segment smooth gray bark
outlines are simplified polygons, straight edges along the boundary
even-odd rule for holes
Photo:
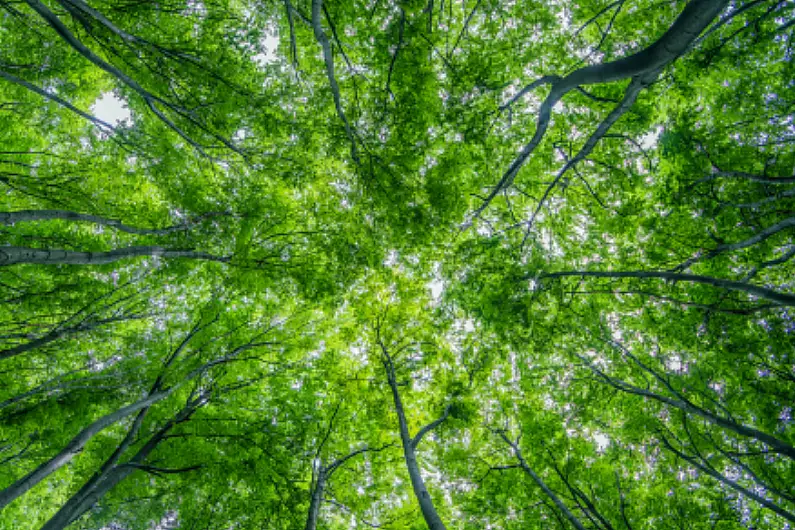
[[[53,101],[81,117],[93,123],[103,130],[111,131],[115,130],[114,126],[104,121],[99,119],[88,113],[81,110],[62,98],[9,73],[0,69],[0,77],[10,82],[21,86],[51,101]]]
[[[49,475],[64,465],[81,452],[91,438],[109,426],[134,413],[139,412],[132,430],[137,431],[149,407],[173,394],[177,389],[213,367],[228,361],[245,351],[259,346],[264,343],[251,342],[236,348],[225,356],[206,363],[190,371],[182,380],[168,388],[162,390],[163,371],[156,379],[147,396],[137,402],[117,410],[98,419],[75,436],[66,447],[55,456],[4,490],[0,494],[0,509],[27,491]],[[163,370],[168,369],[185,349],[194,336],[208,325],[200,322],[195,325],[165,362]],[[131,440],[123,442],[110,460],[111,464],[105,463],[103,469],[112,467]],[[96,480],[92,479],[89,484]]]
[[[663,271],[565,271],[553,273],[542,273],[536,279],[552,279],[564,277],[574,277],[631,278],[647,279],[654,278],[672,281],[680,281],[707,284],[726,289],[744,292],[782,305],[790,306],[795,305],[795,295],[779,292],[766,288],[739,281],[726,280],[704,276]],[[534,278],[529,276],[524,278],[528,280]]]
[[[93,477],[43,526],[42,530],[62,529],[80,517],[117,484],[137,469],[156,469],[145,465],[145,460],[174,426],[188,420],[195,411],[209,401],[209,394],[202,393],[196,398],[191,400],[170,420],[125,464],[117,465],[118,461],[132,442],[141,425],[150,404],[138,408],[139,414],[125,439],[103,465],[97,474]],[[252,341],[237,347],[224,356],[206,363],[190,371],[180,382],[165,390],[160,390],[162,377],[157,378],[147,399],[160,394],[170,395],[184,384],[213,367],[229,362],[245,351],[269,344],[264,342],[256,342]],[[165,367],[171,365],[190,340],[205,325],[197,324],[165,363]],[[159,473],[181,472],[156,468]]]
[[[56,341],[61,338],[73,334],[90,332],[104,325],[123,321],[132,320],[145,317],[133,316],[122,316],[103,319],[101,319],[90,322],[86,322],[73,326],[58,328],[42,336],[12,347],[0,350],[0,360],[6,359],[18,355],[34,350]]]
[[[690,258],[676,268],[679,270],[684,270],[697,262],[712,258],[721,253],[726,252],[744,249],[762,242],[776,234],[784,230],[795,228],[795,217],[789,217],[756,233],[752,236],[744,240],[735,243],[723,244],[706,253]]]
[[[157,246],[133,246],[129,247],[102,252],[87,252],[56,249],[37,249],[25,247],[0,247],[0,266],[16,264],[71,265],[98,265],[112,263],[124,259],[143,256],[170,258],[183,258],[224,262],[228,262],[231,258],[212,255],[207,253],[189,250],[175,250]]]
[[[305,530],[316,530],[319,516],[320,508],[322,504],[327,477],[325,469],[321,468],[318,471],[314,488],[312,493],[309,510],[305,527]]]
[[[511,441],[503,431],[498,431],[501,437],[512,449],[521,467],[552,501],[555,505],[573,525],[578,530],[587,530],[582,523],[561,500],[554,491],[552,491],[539,475],[530,467],[524,458],[518,444]]]
[[[518,172],[543,139],[549,125],[553,108],[566,94],[580,86],[610,82],[631,78],[645,86],[653,82],[661,70],[687,51],[695,40],[729,3],[728,0],[692,0],[686,6],[668,30],[657,40],[646,48],[628,56],[614,61],[580,68],[563,77],[552,75],[544,76],[528,86],[528,90],[547,84],[552,84],[551,90],[539,109],[535,133],[529,143],[525,146],[478,210],[476,216],[480,214],[502,190],[511,185]],[[613,118],[614,123],[623,112]]]
[[[28,491],[42,480],[65,465],[81,452],[87,443],[98,433],[128,416],[150,406],[171,394],[171,390],[150,394],[145,398],[115,411],[98,419],[78,433],[57,455],[40,465],[35,469],[0,492],[0,509]]]
[[[206,401],[198,400],[189,403],[151,437],[147,442],[126,464],[116,465],[116,461],[120,455],[120,451],[116,451],[99,473],[75,495],[68,500],[50,520],[45,523],[41,530],[62,530],[79,518],[115,486],[140,468],[138,466],[143,464],[149,455],[160,443],[174,426],[188,420],[194,411]]]
[[[413,490],[419,504],[424,519],[430,530],[447,530],[438,514],[422,477],[416,457],[415,449],[421,438],[428,430],[422,429],[415,440],[410,435],[403,405],[399,393],[393,364],[383,344],[382,349],[384,353],[384,364],[392,393],[399,424],[400,436],[404,454],[404,458],[409,474]],[[442,422],[438,421],[435,426]]]
[[[315,38],[320,45],[322,49],[326,71],[334,102],[335,108],[339,117],[343,124],[347,135],[351,143],[351,156],[355,162],[359,162],[358,150],[356,144],[356,139],[354,135],[353,130],[344,112],[342,105],[340,91],[335,75],[332,49],[328,39],[322,27],[321,17],[322,7],[322,0],[312,0],[311,11],[311,22]]]
[[[713,424],[731,431],[741,436],[754,439],[768,446],[778,453],[795,460],[795,447],[780,439],[751,427],[740,424],[728,418],[722,417],[681,398],[680,394],[672,389],[669,383],[663,382],[677,398],[671,398],[612,377],[601,371],[584,357],[580,357],[594,373],[611,386],[624,392],[656,400],[683,411],[700,417]],[[633,360],[658,380],[662,380],[662,376],[654,372],[632,356]]]
[[[369,451],[379,452],[393,445],[389,444],[380,448],[373,448],[365,447],[351,452],[345,456],[338,459],[325,467],[320,461],[312,492],[305,530],[314,530],[317,526],[319,518],[319,512],[324,500],[323,494],[329,481],[336,470],[337,470],[351,458]],[[316,458],[319,458],[319,449]]]
[[[702,464],[696,458],[688,456],[676,449],[663,437],[662,439],[663,443],[669,450],[708,475],[730,488],[751,499],[789,521],[795,523],[795,514],[791,513],[769,500],[744,487],[715,470],[712,466]]]
[[[64,22],[45,4],[38,0],[24,0],[28,5],[71,47],[86,59],[130,88],[142,98],[151,112],[157,116],[164,124],[175,132],[186,141],[195,149],[204,156],[208,156],[202,145],[195,140],[172,120],[161,110],[160,106],[176,112],[183,110],[149,91],[122,70],[111,64],[95,53],[73,34]],[[210,132],[213,137],[238,154],[243,155],[242,151],[227,139]],[[108,28],[115,32],[115,27],[108,26],[106,18],[102,17],[99,21]],[[76,5],[80,9],[88,13],[83,7]]]

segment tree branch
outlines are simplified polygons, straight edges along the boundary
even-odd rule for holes
[[[425,435],[437,427],[447,419],[450,413],[451,405],[448,404],[445,408],[442,416],[421,428],[416,435],[412,438],[411,443],[415,450],[419,444],[422,440]]]

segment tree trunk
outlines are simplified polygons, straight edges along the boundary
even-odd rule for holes
[[[607,375],[590,365],[591,369],[613,387],[628,393],[653,399],[688,413],[696,415],[713,424],[731,431],[741,436],[754,439],[770,447],[777,453],[785,455],[795,461],[795,447],[773,436],[753,428],[738,423],[730,419],[722,417],[686,401],[667,397],[613,378]]]
[[[618,278],[638,278],[643,279],[654,278],[672,281],[678,281],[700,283],[711,285],[729,290],[739,291],[787,306],[795,306],[795,295],[787,294],[739,281],[726,280],[704,276],[663,271],[566,271],[562,272],[540,274],[537,279],[551,279],[563,277],[572,277],[576,276],[585,277]],[[524,278],[528,280],[534,278],[529,276]]]
[[[69,499],[49,521],[43,525],[41,530],[62,530],[79,518],[103,497],[110,490],[138,469],[137,464],[142,464],[175,425],[188,420],[198,407],[202,406],[206,402],[199,399],[189,403],[184,407],[146,442],[130,460],[127,464],[115,465],[132,436],[128,435],[119,447],[100,470],[99,474],[92,477],[80,491]],[[136,421],[136,425],[140,428],[140,421]]]
[[[518,445],[510,441],[510,440],[504,432],[499,432],[502,438],[513,450],[515,455],[519,462],[521,467],[552,501],[555,505],[573,525],[578,530],[586,530],[582,523],[550,488],[546,484],[540,476],[536,474],[532,468],[527,463],[524,458]]]
[[[228,262],[231,258],[211,255],[207,253],[188,250],[174,250],[156,246],[134,246],[103,252],[86,252],[55,249],[36,249],[24,247],[0,247],[0,266],[24,263],[31,264],[58,265],[62,264],[77,265],[98,265],[112,263],[123,259],[144,256],[168,258],[183,258],[224,262]]]
[[[0,509],[1,509],[36,485],[42,480],[66,464],[82,451],[86,444],[97,434],[106,428],[116,423],[129,415],[148,407],[170,395],[171,390],[153,393],[139,401],[117,410],[98,419],[80,432],[55,456],[42,464],[22,478],[0,492]]]
[[[400,434],[406,464],[415,496],[419,503],[423,517],[430,530],[447,530],[437,512],[425,485],[416,459],[414,444],[409,432],[402,402],[399,395],[392,362],[389,360],[384,363],[387,370],[388,381],[391,388],[399,422]]]
[[[326,473],[321,464],[321,466],[317,473],[317,478],[315,487],[312,493],[309,510],[305,527],[305,530],[316,530],[321,504],[322,506],[323,496],[326,484]]]

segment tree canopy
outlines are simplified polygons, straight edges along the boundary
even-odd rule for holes
[[[270,0],[0,0],[0,529],[476,529],[785,529],[795,527],[795,67],[795,4],[789,0],[553,0]],[[109,102],[123,119],[105,113]]]

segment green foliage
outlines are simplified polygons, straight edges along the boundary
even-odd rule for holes
[[[539,78],[602,66],[648,47],[673,27],[686,2],[674,2],[326,1],[314,22],[312,2],[29,0],[0,4],[0,499],[44,463],[54,465],[0,509],[0,529],[306,528],[313,494],[326,477],[315,529],[427,529],[412,483],[398,422],[402,413],[410,438],[424,432],[415,457],[434,509],[449,529],[537,529],[581,527],[599,529],[781,529],[795,522],[795,368],[793,291],[795,243],[793,8],[790,2],[727,3],[719,17],[677,58],[666,63],[587,153],[583,149],[634,84],[630,77],[580,86],[551,108],[546,131],[505,187],[494,188],[536,131],[549,82],[514,97]],[[130,113],[125,122],[104,118],[99,102],[113,97]],[[334,84],[315,32],[318,22],[332,45]],[[165,396],[133,412],[118,412],[160,392]],[[80,432],[113,417],[74,448]]]

